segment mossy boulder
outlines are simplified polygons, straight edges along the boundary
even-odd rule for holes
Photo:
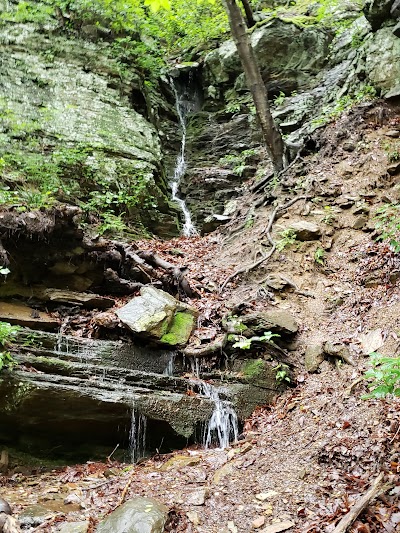
[[[117,311],[116,313],[120,319],[130,330],[139,335],[150,339],[156,342],[173,346],[181,346],[186,344],[193,330],[197,313],[195,309],[175,299],[174,297],[163,291],[152,287],[143,287],[140,292],[140,296],[135,297],[126,305]]]

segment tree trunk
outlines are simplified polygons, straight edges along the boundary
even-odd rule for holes
[[[274,172],[278,173],[283,170],[287,163],[285,153],[285,146],[280,132],[272,117],[269,106],[267,90],[263,81],[259,67],[248,35],[246,31],[246,25],[241,11],[235,0],[223,0],[228,15],[232,35],[236,45],[246,79],[247,84],[251,92],[265,143],[274,168]]]
[[[253,12],[249,2],[249,0],[241,0],[246,16],[247,24],[248,28],[252,28],[255,24],[256,23],[253,16]]]

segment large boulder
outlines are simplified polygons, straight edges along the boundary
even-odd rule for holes
[[[126,502],[105,518],[96,528],[96,533],[162,533],[168,516],[168,508],[153,498],[137,497]]]
[[[145,106],[137,113],[129,101],[134,81],[128,82],[129,90],[123,87],[120,68],[107,43],[92,43],[67,37],[51,31],[39,30],[37,24],[24,24],[4,22],[0,22],[0,62],[2,66],[0,85],[0,111],[7,119],[0,124],[0,150],[6,156],[6,169],[10,176],[14,174],[42,190],[40,183],[47,184],[47,191],[58,187],[57,199],[72,201],[75,197],[92,203],[92,211],[101,210],[121,202],[140,232],[146,228],[166,234],[177,233],[176,216],[169,205],[165,183],[161,168],[161,148],[158,133],[152,124],[144,118]],[[20,194],[29,200],[29,188]],[[65,178],[61,186],[56,176]],[[37,149],[41,145],[46,146],[46,150]],[[132,78],[136,75],[132,68]]]
[[[131,330],[135,333],[151,339],[162,344],[177,346],[186,344],[194,328],[197,311],[193,308],[177,300],[172,296],[161,290],[147,286],[140,289],[140,296],[134,298],[126,305],[118,310],[116,313],[122,322]]]
[[[254,49],[269,90],[279,89],[289,92],[309,85],[310,76],[318,73],[325,63],[332,36],[323,30],[312,27],[300,27],[295,24],[276,18],[255,29],[251,34],[251,43]],[[219,86],[228,83],[232,83],[242,71],[235,45],[233,41],[226,41],[217,49],[206,55],[204,62],[204,72],[207,84]]]

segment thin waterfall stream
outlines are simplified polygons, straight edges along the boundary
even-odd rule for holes
[[[214,404],[214,408],[208,423],[206,424],[203,436],[203,444],[206,449],[210,448],[214,443],[218,449],[224,449],[228,447],[231,441],[237,441],[239,435],[238,424],[238,417],[231,403],[227,400],[220,399],[220,393],[216,387],[200,379],[191,381],[193,386],[199,390],[199,394],[204,397],[211,400]]]
[[[171,83],[175,96],[176,104],[176,108],[182,132],[180,151],[177,158],[173,175],[170,181],[170,185],[172,193],[172,198],[179,206],[183,214],[184,220],[182,231],[183,235],[189,237],[199,235],[192,221],[191,214],[184,199],[179,195],[179,190],[182,178],[185,174],[186,168],[185,149],[186,151],[186,135],[187,137],[186,126],[187,114],[194,109],[195,103],[187,98],[185,91],[180,92],[177,87],[177,84],[171,81]]]

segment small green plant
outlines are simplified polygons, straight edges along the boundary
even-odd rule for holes
[[[278,251],[282,251],[284,249],[296,243],[296,238],[297,236],[295,231],[291,228],[287,228],[279,233],[280,238],[276,243],[276,248]]]
[[[385,143],[384,146],[389,162],[393,163],[399,161],[400,161],[400,143],[393,143],[395,144],[389,143]]]
[[[288,365],[281,363],[278,364],[278,365],[273,368],[273,370],[277,372],[276,373],[275,378],[278,383],[290,383],[289,370],[289,369]]]
[[[320,265],[324,265],[325,259],[325,251],[322,247],[318,247],[314,253],[314,259],[316,263]]]
[[[274,104],[277,106],[279,106],[283,104],[286,98],[286,96],[284,92],[280,91],[279,95],[274,98]]]
[[[268,343],[274,346],[274,342],[271,340],[275,337],[281,337],[277,334],[273,334],[271,331],[267,331],[261,336],[254,336],[249,338],[243,337],[236,335],[231,335],[229,340],[233,340],[237,341],[232,345],[233,348],[237,348],[245,350],[251,349],[252,343],[257,342]]]
[[[233,114],[238,112],[241,110],[241,106],[240,102],[234,101],[229,103],[225,106],[225,110],[227,113],[231,113]]]
[[[257,153],[255,149],[248,149],[243,151],[238,154],[228,154],[220,159],[219,162],[222,165],[232,168],[234,174],[238,176],[242,175],[247,163],[247,159],[253,156]]]
[[[128,229],[126,225],[121,218],[125,213],[121,213],[121,215],[116,215],[110,211],[106,211],[101,214],[103,220],[99,226],[97,230],[100,235],[102,235],[107,232],[110,233],[122,233]]]
[[[375,216],[376,228],[380,233],[376,240],[388,241],[394,252],[399,254],[400,250],[400,204],[387,204],[378,209]]]
[[[0,370],[7,367],[11,368],[15,364],[11,355],[9,351],[6,349],[12,340],[16,335],[20,328],[17,326],[13,326],[6,322],[0,322]]]
[[[329,205],[325,205],[324,208],[325,213],[322,219],[322,222],[328,225],[332,225],[336,220],[336,214],[333,207]]]
[[[363,399],[372,398],[385,398],[389,393],[400,398],[400,357],[387,357],[375,352],[370,353],[372,368],[364,374],[364,378],[371,381],[368,385],[370,392],[362,397]]]

